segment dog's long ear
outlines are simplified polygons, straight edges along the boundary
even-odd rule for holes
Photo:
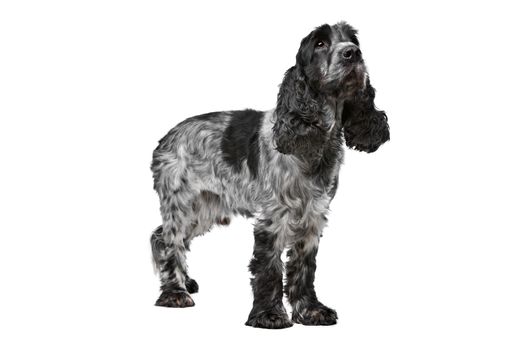
[[[342,116],[343,130],[346,144],[349,148],[370,153],[375,151],[384,143],[390,139],[388,120],[385,112],[377,109],[374,104],[375,90],[371,85],[368,76],[367,78],[366,85],[364,89],[356,94],[352,99],[345,101]]]
[[[282,153],[287,154],[292,154],[304,156],[314,156],[321,151],[321,146],[326,137],[326,128],[320,120],[322,102],[319,97],[315,96],[305,79],[304,74],[298,66],[294,66],[287,71],[280,88],[275,114],[276,119],[273,128],[274,138],[277,150]]]

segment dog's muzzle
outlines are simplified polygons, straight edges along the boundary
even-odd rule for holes
[[[351,63],[355,63],[360,62],[362,58],[360,48],[352,44],[341,50],[341,56],[343,61],[346,62]]]

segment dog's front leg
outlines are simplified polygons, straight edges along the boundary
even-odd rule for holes
[[[314,232],[305,235],[295,242],[287,252],[288,260],[286,266],[286,282],[285,291],[292,308],[292,321],[306,325],[332,325],[337,323],[337,315],[336,311],[323,305],[317,298],[314,288],[314,282],[316,266],[316,258],[320,235]]]
[[[287,314],[282,301],[283,295],[283,264],[281,258],[283,250],[282,244],[280,244],[278,234],[273,231],[271,220],[258,220],[255,226],[254,234],[255,238],[253,257],[250,263],[249,268],[253,276],[251,281],[254,297],[253,307],[251,311],[246,325],[261,328],[287,328],[293,325]]]

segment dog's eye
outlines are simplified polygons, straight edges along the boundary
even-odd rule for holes
[[[321,48],[325,46],[325,43],[323,41],[319,41],[316,43],[316,47]]]

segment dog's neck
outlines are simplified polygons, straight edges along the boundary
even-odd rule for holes
[[[325,97],[323,108],[324,112],[322,116],[323,120],[322,122],[326,129],[327,133],[326,138],[321,147],[318,153],[311,154],[310,157],[297,157],[302,164],[303,171],[308,175],[314,177],[316,181],[320,181],[324,185],[328,185],[332,181],[333,171],[338,170],[338,165],[342,159],[344,151],[343,147],[342,126],[342,117],[344,101],[333,97]]]
[[[338,98],[332,97],[326,97],[325,100],[325,108],[324,106],[325,113],[322,117],[326,120],[323,120],[323,124],[328,126],[329,134],[334,134],[337,130],[341,128],[342,124],[342,116],[344,105],[344,100]]]

